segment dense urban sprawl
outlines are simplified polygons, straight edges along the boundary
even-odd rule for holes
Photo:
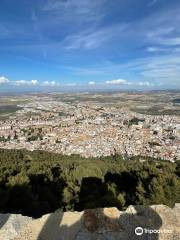
[[[159,115],[161,116],[146,115],[133,112],[126,108],[119,108],[112,106],[106,106],[102,103],[83,102],[73,103],[68,103],[50,100],[48,101],[41,100],[19,105],[21,109],[8,119],[0,121],[0,148],[16,149],[25,148],[29,150],[45,150],[68,155],[77,154],[87,157],[93,156],[93,157],[113,155],[117,153],[121,153],[126,157],[134,155],[148,156],[173,161],[180,158],[180,122],[179,116]]]

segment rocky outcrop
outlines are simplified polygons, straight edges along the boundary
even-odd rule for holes
[[[30,218],[19,215],[0,215],[0,240],[137,240],[176,240],[180,239],[180,204],[176,204],[173,209],[163,205],[145,206],[130,206],[124,211],[120,211],[115,208],[110,208],[87,210],[80,212],[76,212],[54,213],[45,215],[38,219],[33,220]]]
[[[9,240],[14,238],[22,228],[33,221],[32,218],[23,216],[19,214],[20,215],[12,214],[0,214],[0,240]]]

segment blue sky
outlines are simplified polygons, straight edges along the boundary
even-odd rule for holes
[[[0,5],[0,91],[31,90],[68,90],[129,89],[175,89],[180,88],[180,0],[174,0],[99,0],[1,0]]]

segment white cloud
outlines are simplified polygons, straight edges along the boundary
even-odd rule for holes
[[[106,84],[118,85],[121,84],[128,84],[128,81],[123,79],[117,79],[115,80],[110,80],[106,81]]]
[[[11,81],[7,78],[3,76],[0,76],[0,85],[5,84],[11,83],[9,82]]]
[[[84,19],[86,22],[89,21],[100,19],[105,15],[104,10],[104,5],[106,1],[107,0],[90,1],[92,0],[67,0],[63,1],[55,0],[48,0],[43,7],[42,10],[52,14],[55,16],[57,15],[61,16],[65,20],[70,20],[77,21],[80,19]]]
[[[151,82],[147,81],[129,81],[122,79],[118,79],[116,80],[106,81],[106,84],[117,85],[125,85],[137,87],[152,87],[153,85]]]
[[[55,81],[44,81],[43,83],[42,81],[42,86],[51,87],[58,85]]]
[[[108,42],[114,38],[116,38],[118,34],[122,33],[126,28],[127,26],[127,24],[118,24],[98,29],[94,29],[94,28],[84,31],[82,31],[77,34],[67,36],[64,41],[65,48],[69,50],[74,49],[84,48],[85,49],[90,49],[97,48]]]
[[[159,39],[159,41],[158,42],[163,45],[172,46],[180,45],[180,37],[176,37],[172,38],[174,37],[168,37],[170,38],[163,39]]]
[[[19,86],[35,86],[39,84],[40,83],[36,80],[21,80],[13,81],[13,80],[11,81],[7,78],[3,76],[1,76],[0,79],[0,85],[3,84],[9,84]]]
[[[39,84],[40,83],[36,80],[28,80],[30,81],[26,80],[17,80],[16,82],[15,80],[15,85],[20,86],[35,86]]]
[[[161,23],[161,24],[163,27],[154,26],[155,30],[148,31],[146,35],[149,42],[163,46],[173,47],[177,45],[180,45],[180,36],[178,30],[178,23],[180,23],[180,19],[176,18],[176,13],[173,15],[175,15],[174,19],[176,19],[176,23],[175,23],[171,25],[168,23],[167,23],[166,19],[163,19]],[[172,16],[169,17],[172,18]]]
[[[160,50],[156,47],[148,47],[147,50],[149,52],[156,52]]]
[[[31,84],[33,85],[37,85],[38,83],[38,81],[36,80],[31,80]]]
[[[95,85],[97,83],[93,81],[89,81],[88,84],[91,85]]]
[[[166,27],[168,26],[164,27],[156,27],[156,29],[154,30],[148,31],[147,36],[150,40],[152,38],[155,37],[165,36],[172,33],[175,29],[175,27],[170,26]]]

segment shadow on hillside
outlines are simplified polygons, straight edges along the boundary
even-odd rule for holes
[[[10,216],[10,214],[0,214],[0,229],[5,225],[8,220]]]
[[[158,240],[159,236],[158,233],[145,233],[146,229],[151,230],[159,230],[162,225],[162,219],[151,207],[145,206],[135,206],[128,209],[128,211],[119,215],[119,212],[114,209],[104,211],[102,208],[96,209],[87,209],[89,207],[91,208],[115,206],[116,199],[113,200],[114,196],[113,192],[109,191],[101,180],[101,179],[93,177],[82,179],[81,190],[80,188],[78,210],[86,209],[84,213],[82,217],[75,213],[54,213],[49,216],[38,237],[37,240],[75,240],[78,233],[78,239],[91,240],[99,239],[104,240]],[[102,199],[108,196],[107,206],[102,206]],[[136,228],[137,234],[135,232]]]
[[[53,212],[60,207],[61,203],[64,184],[63,180],[56,181],[52,182],[51,180],[47,178],[45,174],[41,174],[33,175],[33,174],[29,176],[30,182],[22,182],[25,181],[24,176],[14,181],[18,181],[15,185],[12,181],[12,184],[5,184],[4,186],[0,186],[0,212],[19,214],[36,218],[48,213]]]

